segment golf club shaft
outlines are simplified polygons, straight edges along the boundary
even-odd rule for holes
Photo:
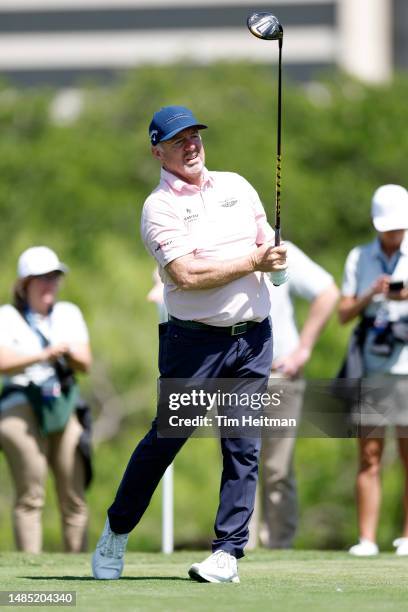
[[[276,173],[276,188],[275,211],[275,246],[280,245],[281,233],[280,213],[281,205],[281,143],[282,121],[282,46],[283,40],[279,39],[279,57],[278,80],[278,109],[277,132],[277,150]]]

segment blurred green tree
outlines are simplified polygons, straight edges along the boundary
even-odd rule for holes
[[[205,68],[186,64],[162,68],[148,67],[137,70],[111,88],[82,83],[83,111],[76,121],[63,125],[51,120],[50,109],[56,92],[49,90],[13,90],[4,82],[0,87],[0,234],[3,264],[0,285],[0,303],[8,302],[17,258],[22,250],[34,244],[48,244],[72,269],[65,282],[64,297],[80,304],[90,327],[95,363],[91,379],[84,382],[84,393],[90,400],[99,423],[96,461],[97,477],[90,493],[92,542],[96,537],[130,451],[154,414],[157,342],[155,309],[144,300],[149,289],[154,263],[145,251],[139,236],[139,218],[144,199],[158,181],[158,168],[149,151],[147,127],[154,110],[169,103],[191,106],[199,118],[211,127],[203,135],[206,146],[208,168],[241,172],[257,189],[273,222],[276,122],[276,97],[274,68],[242,64],[220,64]],[[377,185],[388,182],[405,183],[407,174],[406,101],[408,97],[408,78],[399,76],[391,86],[366,87],[341,75],[331,75],[306,85],[284,85],[282,222],[284,238],[291,239],[331,271],[340,284],[344,260],[351,246],[370,239],[370,197]],[[297,454],[302,513],[298,545],[316,547],[342,547],[355,539],[352,475],[354,468],[354,444],[347,440],[299,440]],[[199,545],[208,542],[217,499],[219,454],[214,440],[192,440],[176,461],[176,542],[180,545]],[[333,320],[323,335],[306,372],[317,379],[331,376],[337,371],[349,332]],[[391,452],[386,459],[387,473],[380,543],[387,545],[398,532],[400,516],[399,473]],[[11,524],[8,517],[11,498],[4,458],[0,453],[0,538],[3,548],[12,547]],[[142,548],[158,548],[160,500],[158,495],[131,545]],[[58,520],[52,505],[47,505],[45,540],[47,549],[59,549]],[[301,321],[305,309],[297,310]]]

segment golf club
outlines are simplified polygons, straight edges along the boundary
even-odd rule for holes
[[[276,188],[275,211],[275,246],[280,245],[281,233],[281,222],[280,218],[281,200],[281,138],[282,122],[281,118],[282,114],[282,56],[283,34],[283,28],[278,19],[272,14],[268,12],[256,12],[249,15],[247,19],[247,27],[254,36],[263,40],[279,40],[279,58],[278,81],[278,108],[277,131],[277,149],[276,172]]]

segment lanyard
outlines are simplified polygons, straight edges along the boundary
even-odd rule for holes
[[[44,335],[38,327],[35,322],[35,314],[31,310],[27,309],[24,312],[24,318],[30,328],[38,337],[41,343],[42,348],[46,348],[51,344],[49,339]]]
[[[401,255],[401,251],[397,251],[399,252],[392,258],[396,257],[395,258],[392,264],[393,265],[389,265],[389,262],[386,260],[384,255],[382,254],[379,255],[380,265],[381,263],[382,272],[387,275],[392,276],[398,264]]]

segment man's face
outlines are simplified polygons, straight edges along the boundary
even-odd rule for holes
[[[163,168],[181,178],[188,183],[200,185],[202,172],[205,161],[205,155],[203,146],[198,128],[192,127],[183,130],[171,139],[160,143],[156,146],[152,146],[152,152],[155,158],[159,159]]]
[[[394,230],[386,232],[380,232],[379,234],[381,243],[386,249],[391,251],[393,250],[395,251],[399,249],[401,245],[405,235],[405,230]]]

